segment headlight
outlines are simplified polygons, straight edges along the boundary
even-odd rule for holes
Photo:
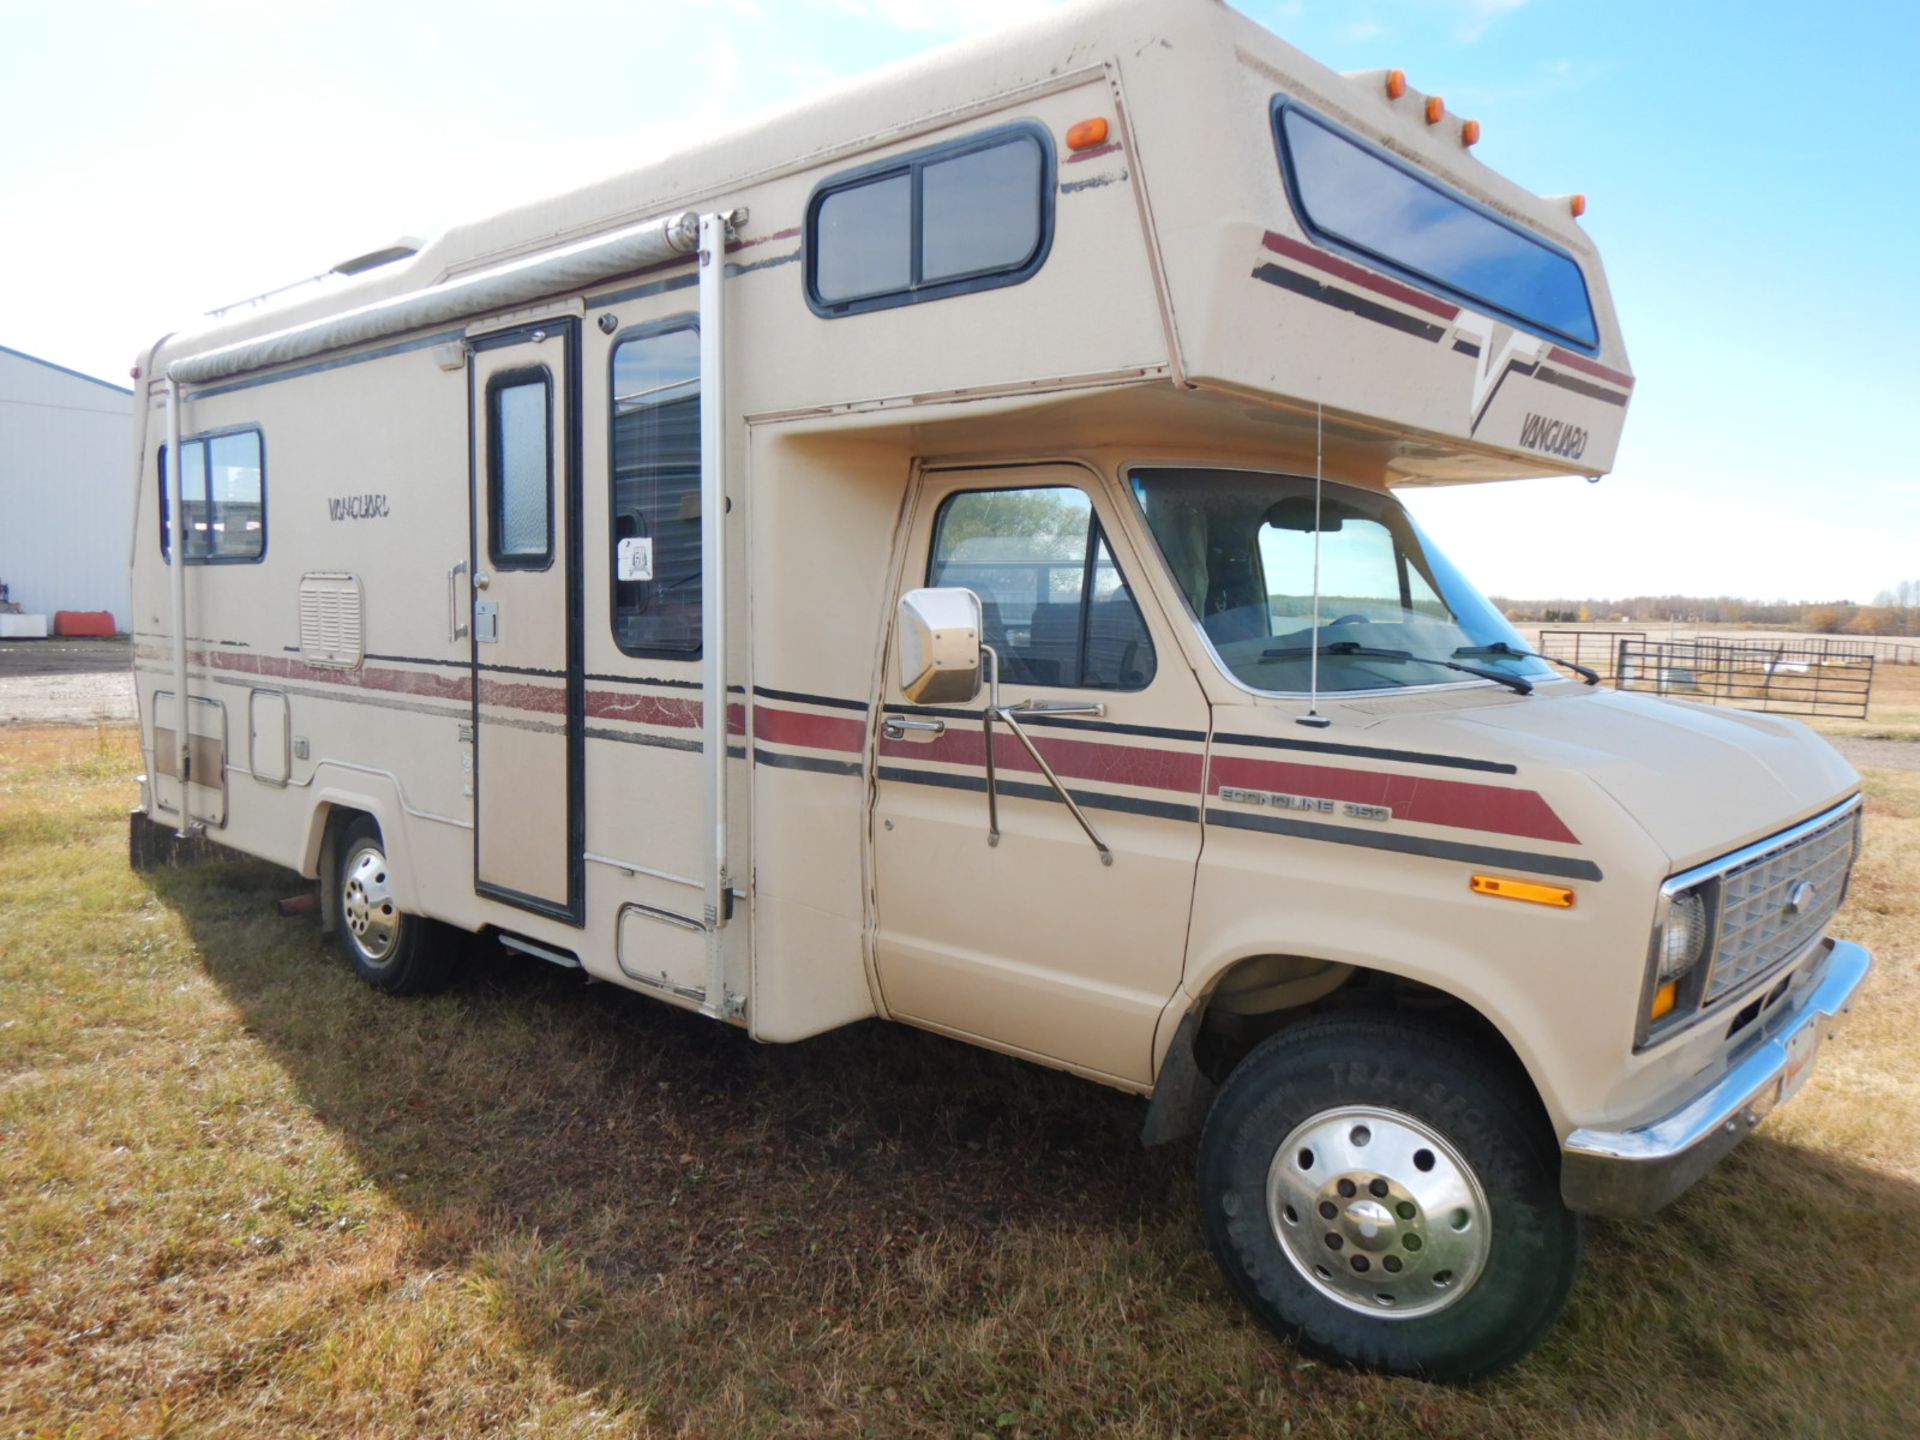
[[[1689,892],[1673,898],[1657,951],[1656,962],[1657,982],[1662,985],[1676,980],[1688,973],[1702,957],[1708,936],[1708,911],[1704,900],[1698,892]]]

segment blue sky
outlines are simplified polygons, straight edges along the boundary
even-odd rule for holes
[[[1541,481],[1410,495],[1423,524],[1486,589],[1520,595],[1679,592],[1860,599],[1920,573],[1920,462],[1906,432],[1919,410],[1920,123],[1910,94],[1920,47],[1920,5],[1847,0],[1821,5],[1693,0],[1392,0],[1369,4],[1247,0],[1244,11],[1336,69],[1404,66],[1416,84],[1484,123],[1481,159],[1539,193],[1588,193],[1587,225],[1604,254],[1638,384],[1616,472],[1600,483]],[[131,0],[9,8],[0,59],[1,343],[116,380],[153,336],[206,309],[315,272],[401,233],[422,234],[508,202],[583,181],[877,65],[1031,12],[1034,0],[577,0],[532,6],[500,0]]]

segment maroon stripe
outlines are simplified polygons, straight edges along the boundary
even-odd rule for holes
[[[1396,819],[1578,845],[1578,840],[1538,792],[1457,781],[1220,755],[1212,759],[1208,793],[1216,795],[1222,786],[1262,790],[1389,807]]]
[[[1035,736],[1036,745],[1056,772],[1064,777],[1171,791],[1191,796],[1199,791],[1201,779],[1200,753]],[[920,760],[984,769],[984,739],[978,726],[951,729],[931,743],[882,741],[881,754],[890,758]],[[1038,769],[1015,737],[1004,734],[995,738],[995,762],[998,769],[1038,773]]]
[[[826,716],[761,706],[755,709],[755,738],[777,744],[857,754],[864,749],[866,741],[866,722],[842,716]]]
[[[1548,353],[1548,358],[1558,364],[1563,364],[1628,389],[1634,386],[1634,377],[1630,375],[1610,368],[1560,347],[1552,347]]]
[[[278,656],[220,650],[200,653],[199,661],[213,668],[288,680],[415,695],[428,698],[467,701],[472,697],[467,675],[450,676],[427,671],[404,671],[364,666],[356,670],[314,666],[299,660]]]
[[[1451,322],[1459,313],[1459,308],[1424,292],[1376,273],[1330,253],[1270,231],[1265,233],[1263,243],[1268,249],[1379,294],[1383,295]]]
[[[1065,163],[1070,164],[1092,159],[1120,151],[1122,147],[1118,141],[1110,141],[1100,146],[1072,154]]]

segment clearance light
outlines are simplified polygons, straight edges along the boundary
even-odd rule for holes
[[[1461,132],[1461,142],[1464,147],[1471,147],[1479,142],[1481,135],[1481,129],[1480,122],[1474,119],[1469,119],[1463,122]]]
[[[1677,982],[1669,981],[1655,992],[1649,1011],[1649,1020],[1658,1020],[1675,1009],[1677,1002]]]
[[[1438,124],[1445,117],[1445,109],[1444,100],[1438,96],[1431,96],[1426,100],[1425,113],[1426,122],[1430,125]]]
[[[1407,89],[1407,80],[1405,70],[1396,68],[1388,71],[1385,81],[1386,92],[1390,100],[1397,100],[1403,97]]]
[[[1076,152],[1096,147],[1106,142],[1109,132],[1108,122],[1103,116],[1075,122],[1067,131],[1066,142],[1068,148]]]
[[[1575,194],[1570,197],[1569,208],[1571,215],[1576,218],[1583,216],[1587,207],[1587,201],[1584,194]]]
[[[1574,893],[1572,889],[1476,873],[1471,877],[1470,886],[1473,893],[1561,908],[1572,908],[1574,904]]]

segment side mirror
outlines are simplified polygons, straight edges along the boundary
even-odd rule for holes
[[[919,588],[903,596],[899,605],[899,669],[901,690],[916,704],[969,703],[977,697],[981,682],[981,646],[982,608],[980,598],[968,588]]]

